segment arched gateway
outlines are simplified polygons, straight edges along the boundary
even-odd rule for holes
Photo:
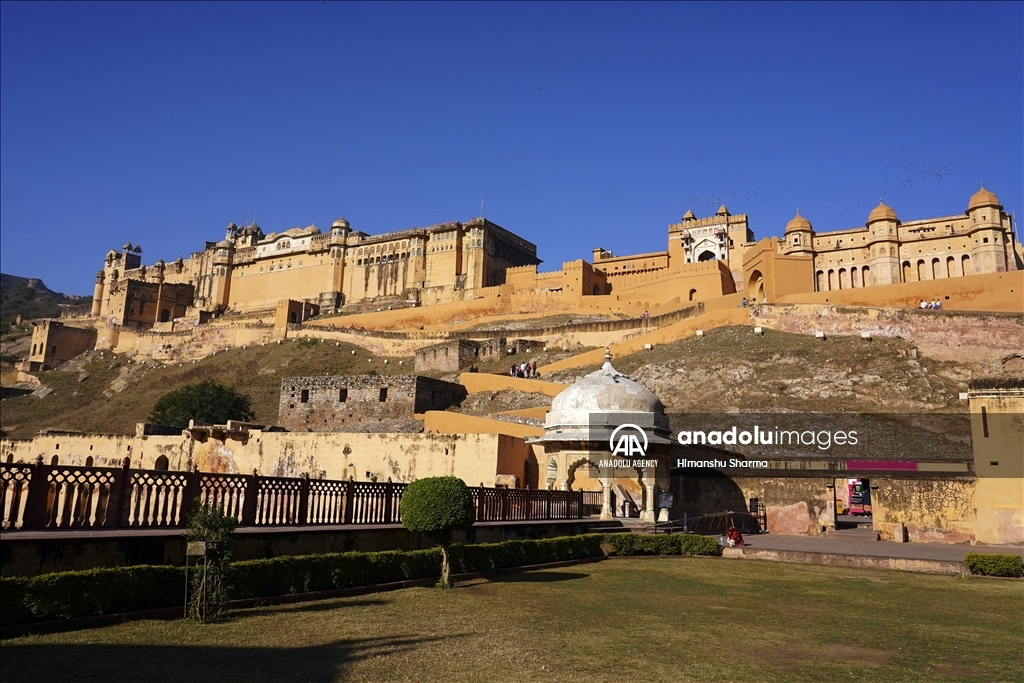
[[[613,518],[612,488],[640,493],[641,520],[650,523],[657,521],[656,502],[658,491],[668,491],[671,441],[668,419],[661,401],[649,390],[616,370],[611,364],[611,353],[606,349],[605,360],[601,369],[578,380],[555,397],[545,419],[545,436],[533,438],[528,442],[543,445],[548,463],[548,486],[563,489],[601,490],[603,495],[601,519]]]

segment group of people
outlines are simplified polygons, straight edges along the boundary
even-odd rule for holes
[[[921,300],[919,308],[924,309],[941,309],[941,301],[937,299],[931,301]]]
[[[643,314],[640,315],[640,319],[649,319],[650,315],[649,311],[645,310]]]
[[[510,376],[520,378],[539,378],[540,375],[537,369],[537,364],[535,360],[533,363],[525,362],[517,365],[512,363],[510,370]]]

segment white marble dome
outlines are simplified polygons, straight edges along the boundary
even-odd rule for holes
[[[573,384],[559,393],[553,400],[545,421],[545,429],[593,425],[597,415],[610,416],[615,413],[650,414],[654,425],[667,425],[664,406],[658,397],[645,387],[616,370],[611,364],[610,353],[606,353],[604,364],[600,369],[579,379]]]

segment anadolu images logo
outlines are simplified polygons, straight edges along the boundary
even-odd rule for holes
[[[633,424],[626,423],[619,426],[612,432],[609,443],[612,449],[612,456],[623,456],[628,458],[645,456],[648,445],[648,437],[642,429]]]

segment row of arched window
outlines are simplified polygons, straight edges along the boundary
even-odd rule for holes
[[[904,260],[901,265],[902,283],[967,276],[973,273],[970,255],[955,256],[950,255],[945,257],[920,258],[915,261]],[[852,266],[835,269],[817,270],[815,276],[815,291],[829,291],[871,286],[872,284],[869,266],[858,267]]]

